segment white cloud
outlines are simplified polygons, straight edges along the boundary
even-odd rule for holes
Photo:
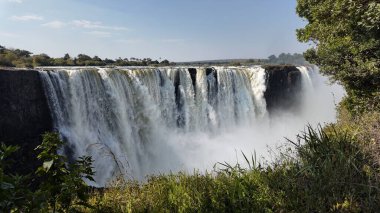
[[[8,2],[18,3],[22,3],[24,1],[20,0],[8,0]]]
[[[104,25],[100,22],[94,22],[86,20],[75,20],[71,22],[73,23],[72,24],[77,27],[89,29],[100,29],[117,30],[128,30],[127,28],[118,26],[106,26]]]
[[[111,37],[112,33],[106,31],[115,31],[128,30],[127,28],[118,26],[108,26],[104,25],[100,22],[94,22],[86,20],[74,20],[70,22],[64,22],[56,20],[41,25],[43,26],[55,29],[59,29],[64,27],[69,26],[86,29],[89,30],[93,30],[85,33],[91,34],[98,37]]]
[[[42,24],[42,26],[51,28],[55,29],[59,29],[62,28],[68,24],[65,23],[60,21],[54,20],[56,21],[47,22],[49,23]]]
[[[112,34],[110,32],[100,31],[91,31],[86,33],[94,36],[103,38],[110,37],[111,37]]]
[[[102,22],[93,22],[85,20],[74,20],[72,23],[75,25],[73,26],[80,27],[90,29],[102,28],[101,23]]]
[[[22,16],[11,16],[10,19],[16,21],[34,21],[43,20],[43,17],[42,16],[34,15],[24,15]]]

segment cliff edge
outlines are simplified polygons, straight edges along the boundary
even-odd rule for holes
[[[34,150],[41,142],[41,136],[44,132],[52,130],[52,120],[40,77],[38,71],[28,70],[8,70],[0,69],[0,143],[2,142],[8,145],[19,145],[21,149],[17,157],[16,168],[21,168],[25,169],[25,166],[17,165],[23,162],[37,162],[34,160],[36,154]],[[37,166],[34,163],[32,167]],[[29,167],[28,169],[34,169]]]

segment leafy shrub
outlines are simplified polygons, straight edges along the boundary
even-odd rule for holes
[[[27,182],[28,176],[20,176],[16,174],[9,172],[11,168],[12,163],[9,157],[20,148],[16,146],[6,146],[5,144],[1,144],[0,149],[0,207],[0,211],[6,212],[10,212],[12,210],[16,210],[23,206],[29,198],[30,194],[31,194],[30,190],[23,188],[23,187]]]
[[[92,162],[91,157],[82,157],[74,163],[68,164],[66,157],[57,154],[59,150],[63,145],[63,141],[60,140],[57,133],[44,133],[42,144],[37,147],[36,149],[41,151],[37,158],[43,162],[43,166],[39,167],[36,173],[42,180],[37,192],[43,199],[47,201],[48,207],[53,209],[53,213],[57,210],[70,210],[75,209],[76,205],[87,205],[88,195],[88,187],[83,178],[94,181],[92,177],[94,173],[91,166]]]
[[[62,147],[63,143],[59,138],[58,134],[54,133],[44,133],[42,144],[35,148],[40,151],[38,159],[42,161],[43,165],[37,169],[36,173],[23,176],[11,173],[10,170],[5,170],[12,165],[6,160],[19,148],[12,146],[1,145],[0,150],[0,157],[1,161],[0,172],[0,181],[1,185],[0,198],[0,212],[47,212],[52,211],[67,212],[78,211],[82,207],[92,207],[87,204],[90,190],[84,179],[93,180],[94,173],[91,166],[92,162],[91,157],[82,157],[74,163],[68,164],[67,159],[63,156],[58,154],[58,150]],[[36,186],[32,188],[30,183],[34,183]]]

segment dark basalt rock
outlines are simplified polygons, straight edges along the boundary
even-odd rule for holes
[[[0,141],[8,145],[17,145],[21,147],[21,149],[14,158],[18,160],[14,168],[19,170],[19,172],[24,174],[34,170],[38,165],[36,159],[36,152],[33,150],[41,143],[42,139],[41,135],[48,131],[52,131],[52,120],[41,80],[38,72],[31,70],[20,70],[16,71],[12,70],[0,70]],[[28,162],[28,166],[23,165],[24,162]]]
[[[192,82],[194,90],[195,90],[196,86],[196,76],[197,72],[196,68],[189,68],[188,71],[190,75]]]
[[[299,104],[300,99],[301,83],[301,74],[299,70],[295,66],[287,65],[275,65],[273,66],[262,66],[266,71],[267,90],[264,94],[266,101],[267,105],[267,109],[270,113],[279,110],[287,110],[296,109]]]
[[[217,74],[215,69],[213,68],[206,68],[206,74],[207,76],[211,74],[213,74],[215,78],[217,78]]]
[[[174,80],[175,96],[175,101],[177,109],[178,114],[177,117],[177,126],[179,127],[183,127],[185,124],[185,120],[183,112],[183,107],[184,103],[182,102],[181,93],[179,89],[180,83],[180,75],[178,71],[175,71]]]

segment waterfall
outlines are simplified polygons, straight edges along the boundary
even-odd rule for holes
[[[303,89],[310,90],[312,90],[313,84],[311,74],[314,70],[312,67],[309,67],[301,66],[296,68],[301,72],[302,78],[302,85]]]
[[[230,128],[243,127],[249,126],[258,121],[264,121],[267,114],[265,96],[266,87],[265,70],[259,66],[245,68],[241,67],[187,68],[183,67],[156,68],[58,68],[48,71],[40,71],[54,122],[54,127],[68,144],[63,151],[73,159],[83,155],[91,155],[94,160],[95,175],[96,185],[104,186],[112,178],[118,176],[141,179],[146,175],[156,172],[163,172],[186,168],[186,163],[181,160],[181,155],[173,144],[180,144],[182,139],[192,134],[205,135],[212,137],[228,132]],[[312,84],[307,68],[299,67],[303,81]],[[191,144],[186,144],[184,149],[190,148]],[[178,142],[171,139],[178,138]]]

